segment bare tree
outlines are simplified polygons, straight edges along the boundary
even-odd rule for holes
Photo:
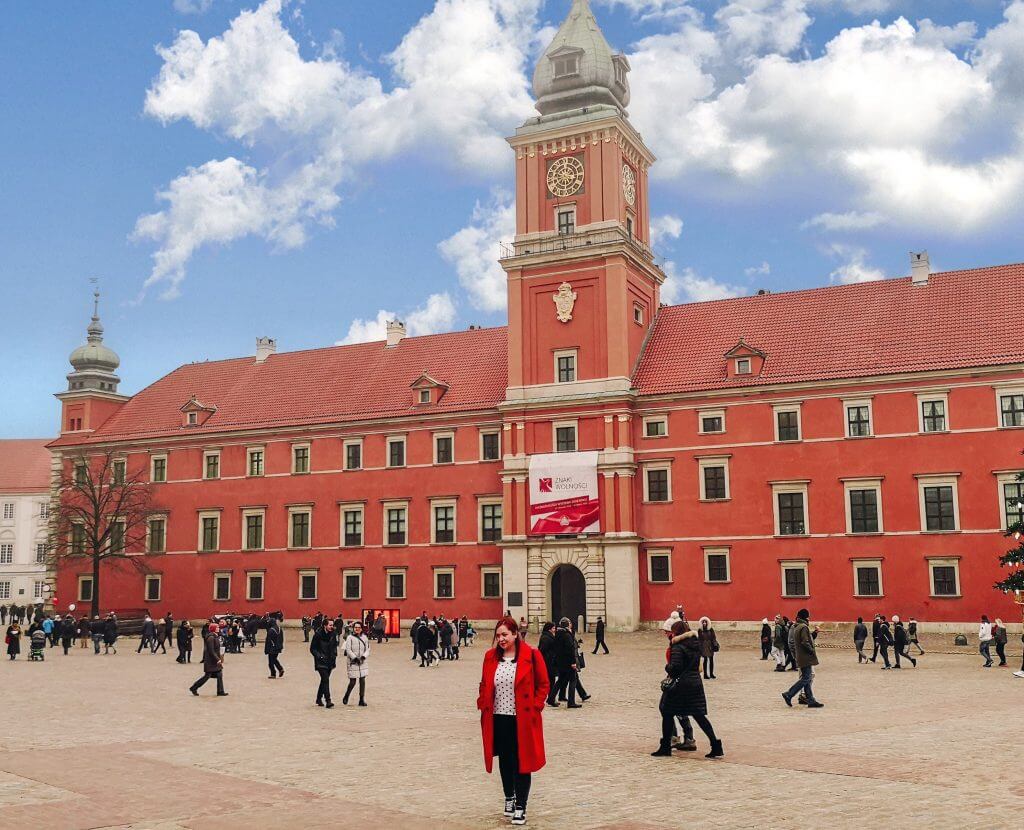
[[[130,565],[143,572],[147,569],[143,557],[129,554],[145,550],[149,518],[153,515],[152,490],[147,469],[130,470],[127,458],[110,450],[90,454],[83,453],[63,458],[58,480],[55,510],[51,512],[50,537],[50,560],[55,569],[66,563],[91,561],[93,583],[90,616],[99,615],[101,590],[101,563]]]

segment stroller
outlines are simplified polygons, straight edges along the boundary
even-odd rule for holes
[[[30,641],[29,661],[33,661],[37,660],[44,661],[47,641],[47,637],[45,633],[42,629],[38,629],[31,634]]]

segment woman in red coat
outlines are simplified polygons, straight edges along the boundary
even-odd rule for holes
[[[519,626],[512,617],[507,616],[499,622],[495,635],[496,646],[485,654],[477,706],[481,713],[481,724],[486,770],[492,772],[493,758],[497,754],[505,799],[504,814],[512,819],[513,825],[524,825],[526,808],[531,785],[531,774],[544,766],[546,762],[542,722],[542,714],[549,689],[549,679],[543,657],[519,637]]]

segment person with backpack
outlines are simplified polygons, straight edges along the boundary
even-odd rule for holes
[[[907,651],[910,642],[906,632],[898,615],[894,615],[893,618],[894,629],[893,634],[895,658],[895,668],[899,669],[902,668],[900,662],[901,657],[910,661],[912,665],[916,668],[917,661]]]
[[[796,622],[793,627],[793,643],[794,659],[800,673],[799,679],[787,692],[783,692],[782,696],[787,706],[792,707],[792,698],[803,691],[808,709],[821,708],[825,706],[813,696],[814,667],[819,663],[816,652],[815,639],[810,629],[809,622],[809,611],[805,608],[798,612]]]

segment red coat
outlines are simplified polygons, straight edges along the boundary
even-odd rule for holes
[[[523,774],[532,773],[542,768],[546,764],[542,720],[542,714],[550,687],[546,666],[540,652],[520,640],[515,682],[515,693],[519,770]],[[485,763],[488,774],[492,771],[494,751],[493,728],[493,710],[495,690],[494,679],[498,664],[497,650],[491,647],[485,655],[477,707],[481,712],[481,724]]]

